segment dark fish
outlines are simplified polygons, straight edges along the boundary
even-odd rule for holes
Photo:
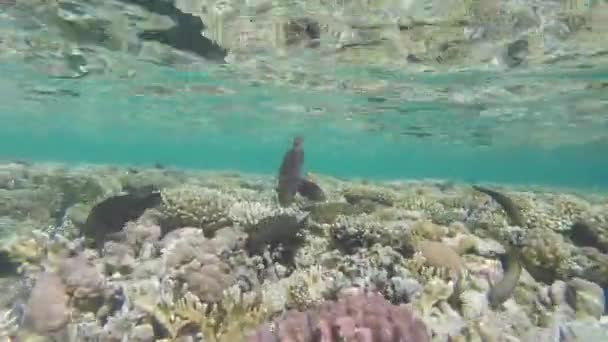
[[[295,195],[298,191],[299,186],[301,182],[301,168],[303,164],[304,157],[304,153],[302,145],[303,141],[300,136],[296,136],[293,141],[292,148],[286,152],[279,170],[278,181],[278,188],[277,188],[279,204],[282,206],[288,206],[293,203]]]
[[[503,194],[493,190],[479,186],[475,185],[472,187],[477,191],[481,192],[489,196],[501,206],[507,215],[512,224],[521,227],[525,227],[525,222],[521,214],[519,207],[514,203],[512,199]]]
[[[300,180],[300,182],[297,191],[300,195],[312,201],[318,202],[325,201],[326,197],[323,191],[317,184],[310,180],[304,178]]]
[[[161,197],[160,192],[156,191],[152,192],[137,191],[135,192],[110,197],[96,204],[91,210],[82,230],[83,235],[94,240],[97,248],[102,248],[105,241],[120,234],[126,222],[134,220],[140,217],[146,209],[158,206],[161,202]]]
[[[493,309],[497,308],[509,298],[511,297],[519,280],[521,274],[522,268],[518,253],[512,249],[505,255],[503,266],[505,270],[503,277],[499,282],[491,286],[487,296],[490,305]]]
[[[304,227],[308,213],[303,217],[299,217],[287,214],[267,217],[261,220],[250,230],[245,247],[250,254],[259,254],[263,252],[266,247],[275,248],[280,244],[290,250],[302,243],[304,239],[298,234]]]

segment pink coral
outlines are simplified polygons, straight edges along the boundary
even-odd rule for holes
[[[249,339],[248,342],[268,342],[272,341],[289,342],[336,342],[340,341],[351,342],[382,342],[386,341],[413,342],[426,342],[431,340],[424,322],[415,317],[414,313],[406,307],[394,305],[384,299],[380,294],[370,293],[357,293],[341,298],[337,301],[325,302],[316,309],[305,312],[289,311],[284,318],[272,324],[267,324],[257,329]]]
[[[68,306],[69,298],[66,292],[66,288],[60,277],[53,273],[47,272],[39,275],[26,305],[24,322],[32,331],[41,335],[45,335],[54,333],[62,329],[68,324],[70,317],[70,311]]]

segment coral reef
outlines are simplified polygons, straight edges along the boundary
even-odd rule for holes
[[[606,195],[597,195],[595,199],[545,190],[524,191],[501,187],[501,193],[520,209],[518,226],[499,203],[468,185],[421,181],[398,184],[342,181],[325,177],[320,181],[327,201],[315,203],[301,197],[285,208],[279,205],[273,179],[256,175],[215,174],[193,171],[165,172],[92,166],[82,167],[0,164],[0,180],[6,183],[1,196],[7,200],[0,209],[1,256],[0,336],[18,340],[107,341],[316,341],[431,341],[554,340],[558,334],[573,339],[602,340],[607,319],[605,289],[608,285],[608,258],[604,244]],[[120,220],[112,226],[112,238],[103,239],[100,248],[92,248],[82,236],[89,213],[95,204],[122,193],[135,193],[139,189],[158,189],[161,204]]]
[[[302,342],[318,340],[327,341],[403,341],[422,342],[431,341],[427,329],[423,322],[417,318],[411,309],[390,304],[380,294],[367,294],[355,293],[346,295],[334,302],[325,302],[316,309],[306,312],[295,311],[287,312],[285,316],[277,322],[266,325],[255,332],[249,341],[254,342],[279,341],[293,341]]]

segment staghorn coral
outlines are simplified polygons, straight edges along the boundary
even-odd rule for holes
[[[322,303],[319,307],[305,312],[290,311],[282,318],[270,324],[264,325],[251,334],[247,341],[255,342],[276,341],[286,341],[303,342],[316,340],[335,341],[430,341],[430,337],[424,324],[411,309],[391,304],[378,294],[354,292],[356,293],[344,295],[336,301]]]
[[[190,297],[186,297],[178,302],[175,309],[176,315],[192,323],[196,324],[199,330],[206,341],[243,341],[246,336],[245,334],[259,325],[269,317],[268,313],[264,305],[259,301],[249,301],[245,300],[242,293],[237,288],[229,288],[224,292],[223,299],[218,303],[214,305],[203,304]]]
[[[162,201],[161,210],[162,216],[163,228],[165,232],[176,228],[185,227],[195,227],[202,228],[206,234],[211,234],[216,230],[231,223],[226,217],[226,213],[235,201],[234,197],[219,190],[198,186],[182,186],[174,188],[168,189],[161,191]]]

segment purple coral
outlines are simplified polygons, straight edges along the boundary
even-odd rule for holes
[[[371,293],[357,293],[340,298],[338,301],[329,301],[322,304],[316,309],[305,312],[290,311],[281,319],[272,324],[266,324],[258,328],[249,338],[248,342],[336,342],[340,341],[351,342],[426,342],[431,340],[424,323],[408,308],[391,304],[379,294]]]

